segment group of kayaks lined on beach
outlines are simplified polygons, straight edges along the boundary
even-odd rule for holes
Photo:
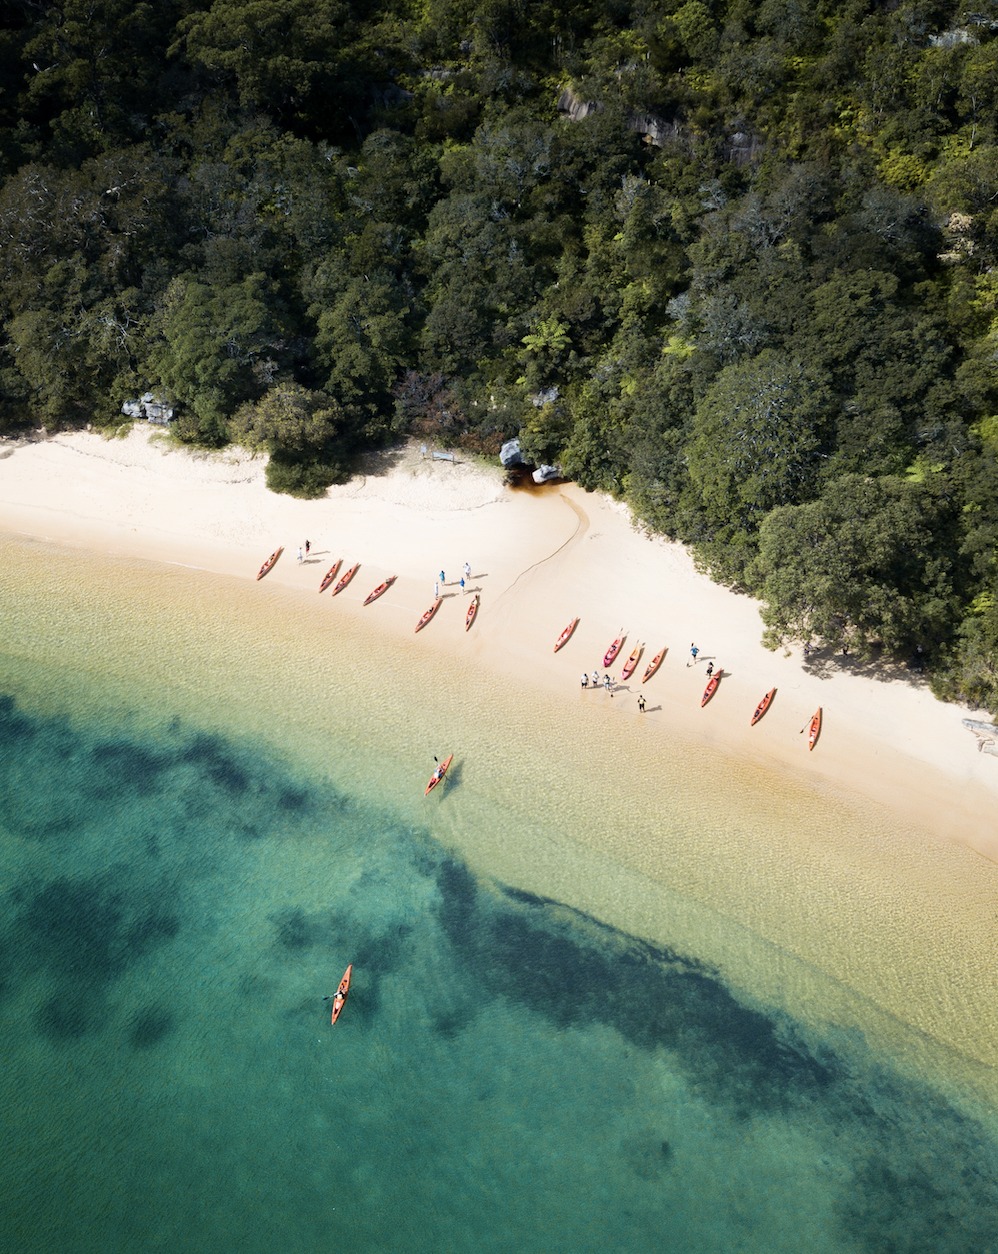
[[[342,560],[337,559],[322,578],[318,591],[323,594],[332,586],[332,595],[336,596],[347,587],[359,570],[360,563],[355,563],[340,576]],[[349,964],[335,994],[325,1000],[332,1000],[331,1023],[335,1024],[341,1013],[349,992],[353,967]],[[701,699],[701,708],[707,705],[717,693],[724,670],[709,665],[708,680]],[[428,795],[442,783],[455,757],[451,754],[437,764],[425,788],[424,795]],[[631,651],[621,668],[621,682],[627,681],[636,671],[644,651],[644,644],[638,643]],[[822,723],[822,710],[820,706],[800,733],[808,731],[808,749],[813,750],[819,737]],[[755,726],[768,711],[778,691],[774,686],[762,697],[751,716],[750,725]],[[621,653],[627,635],[622,631],[613,640],[603,658],[603,668],[609,668]],[[668,650],[665,646],[648,661],[641,678],[641,683],[647,683],[660,668]],[[570,620],[554,642],[554,653],[559,652],[571,639],[580,621],[578,615]],[[414,629],[417,633],[432,620],[443,600],[438,591],[433,601],[418,620]],[[390,576],[369,592],[362,602],[366,606],[383,596],[396,581],[397,576]],[[268,574],[283,553],[285,546],[279,546],[264,562],[257,575],[258,580]],[[476,592],[466,611],[465,629],[470,629],[479,611],[480,597]],[[698,650],[691,648],[694,664]],[[611,678],[607,675],[605,681],[608,686]],[[594,686],[598,680],[594,673]],[[643,697],[639,703],[644,708]]]
[[[347,587],[359,570],[360,563],[353,564],[337,579],[342,563],[342,559],[337,559],[325,574],[319,586],[319,594],[325,593],[332,585],[332,595],[336,596]],[[431,604],[417,620],[414,631],[418,633],[431,621],[442,603],[443,599],[438,593]],[[382,596],[396,582],[397,576],[390,576],[370,592],[363,600],[363,605],[367,606]],[[259,570],[256,579],[260,580],[271,570],[284,551],[284,546],[280,546],[268,557]],[[476,618],[480,604],[480,595],[476,593],[469,604],[465,617],[465,631],[469,630]]]
[[[723,668],[714,668],[712,663],[708,668],[708,681],[701,699],[701,708],[707,705],[717,692],[723,673]],[[819,707],[802,730],[808,730],[808,751],[814,749],[821,731],[823,709]],[[632,650],[622,668],[621,683],[629,679],[636,669],[644,651],[644,646],[639,643]],[[754,726],[764,717],[775,697],[777,689],[773,687],[761,699],[751,716],[750,725]],[[606,669],[616,660],[624,645],[626,634],[621,632],[611,643],[603,658],[603,665]],[[663,647],[652,659],[645,668],[641,681],[645,683],[657,672],[668,650]],[[567,625],[557,638],[554,647],[555,653],[564,647],[572,636],[580,620],[576,616]],[[694,647],[690,647],[694,662],[699,651]],[[594,673],[593,686],[598,688],[598,676]],[[587,687],[587,678],[584,674],[582,684]],[[610,678],[607,674],[605,682],[609,686]]]

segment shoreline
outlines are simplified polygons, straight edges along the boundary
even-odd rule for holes
[[[279,543],[286,551],[266,577],[267,589],[314,590],[335,558],[361,569],[336,601],[338,613],[375,615],[379,633],[411,638],[416,621],[433,600],[436,571],[447,573],[439,613],[418,640],[444,659],[451,651],[516,683],[576,702],[582,670],[600,669],[609,642],[622,632],[628,637],[612,669],[615,679],[635,642],[645,651],[631,680],[613,691],[581,694],[607,718],[635,717],[666,746],[672,733],[737,756],[750,766],[780,771],[872,800],[998,864],[998,767],[960,723],[971,710],[937,701],[922,680],[846,670],[819,653],[805,666],[797,652],[765,650],[757,602],[710,582],[681,545],[640,532],[624,506],[567,484],[529,491],[505,488],[498,469],[423,459],[414,444],[379,457],[375,469],[311,502],[276,496],[264,487],[264,459],[231,449],[214,455],[177,449],[155,430],[136,427],[124,439],[77,432],[12,446],[0,460],[0,530],[25,538],[254,580],[261,563]],[[824,710],[821,738],[811,754],[801,733],[818,705]],[[709,660],[725,675],[709,706],[699,708]],[[763,721],[750,728],[749,717],[762,695],[774,686],[778,692]],[[463,630],[467,600],[479,591],[482,606],[471,633]],[[365,594],[392,574],[398,578],[386,596],[363,608]],[[668,651],[655,678],[639,683],[647,661],[664,646]],[[552,645],[567,621],[581,619],[570,642],[556,655]],[[313,543],[307,560],[299,565],[295,553],[307,536]],[[473,569],[465,594],[458,583],[465,560]],[[700,646],[697,663],[690,665],[690,641]],[[645,714],[637,710],[639,692],[648,700]]]

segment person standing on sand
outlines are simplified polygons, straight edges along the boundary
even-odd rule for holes
[[[305,555],[308,556],[310,549],[310,540],[306,539],[305,542]]]
[[[646,702],[643,694],[639,694],[638,700],[637,705],[638,703],[639,712],[643,713],[645,712]]]
[[[464,565],[464,575],[466,579],[470,581],[471,577],[471,568],[470,563],[466,561]]]
[[[460,580],[460,587],[463,595],[465,591],[466,582],[464,577],[462,576]]]
[[[598,670],[594,670],[592,678],[592,684],[594,688],[598,687],[600,682]]]
[[[713,673],[714,665],[712,661],[710,661],[707,666],[706,671],[707,678],[710,679]]]
[[[611,686],[612,682],[610,674],[607,672],[604,676],[604,687],[605,691],[610,693],[612,698],[613,695]]]
[[[303,553],[301,547],[299,547],[297,553],[297,560],[299,564],[303,564]]]
[[[446,584],[445,573],[442,569],[439,574],[439,582],[442,586]]]
[[[695,643],[691,643],[690,649],[690,653],[692,660],[692,664],[696,663],[699,650]],[[686,664],[690,666],[690,663]]]
[[[583,672],[581,678],[581,689],[586,690],[588,686],[588,674],[585,672]]]
[[[439,581],[435,581],[434,590],[434,600],[439,600]]]

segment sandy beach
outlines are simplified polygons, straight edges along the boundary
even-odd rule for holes
[[[648,738],[682,729],[685,738],[727,748],[752,763],[818,779],[892,807],[938,833],[998,861],[998,759],[980,752],[976,738],[960,723],[971,711],[935,700],[922,680],[906,672],[891,673],[816,654],[805,664],[798,650],[770,652],[761,645],[762,626],[756,602],[710,583],[681,546],[641,533],[620,504],[568,484],[510,491],[498,470],[470,462],[434,460],[413,444],[372,461],[369,472],[309,503],[271,494],[264,485],[264,460],[234,448],[214,455],[175,448],[161,432],[136,426],[122,439],[77,432],[0,448],[0,530],[60,544],[203,569],[253,580],[262,560],[279,544],[286,549],[266,582],[300,592],[315,589],[333,559],[361,568],[338,600],[339,612],[377,614],[377,630],[409,636],[444,570],[443,605],[425,639],[435,652],[461,651],[475,664],[575,700],[582,670],[601,669],[604,651],[621,631],[627,640],[612,669],[614,680],[634,644],[645,646],[637,672],[610,697],[596,693],[605,719],[637,718],[639,692],[647,697],[642,722]],[[820,744],[809,754],[801,730],[819,705],[824,713]],[[712,703],[699,708],[709,661],[725,676]],[[375,609],[361,609],[365,594],[393,574],[397,580]],[[772,686],[778,690],[772,708],[755,728],[748,721],[757,702]],[[643,687],[639,681],[647,661],[663,647],[669,650],[657,676]],[[465,602],[478,591],[482,607],[472,632],[464,633]],[[581,620],[570,644],[555,656],[552,644],[575,615]],[[466,561],[473,573],[463,594],[459,582]],[[312,546],[306,561],[296,559],[307,538]],[[690,644],[695,642],[700,654],[691,665]]]

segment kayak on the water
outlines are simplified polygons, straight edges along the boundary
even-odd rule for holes
[[[579,617],[574,617],[561,633],[558,638],[554,646],[554,652],[559,651],[569,640],[579,622]]]
[[[257,575],[257,580],[262,579],[273,567],[283,552],[284,546],[280,546],[268,557],[261,567]]]
[[[604,656],[603,665],[606,668],[610,666],[620,651],[626,638],[626,634],[622,634],[614,640]]]
[[[331,595],[335,596],[343,590],[349,583],[359,569],[360,563],[356,563],[346,571],[336,584]]]
[[[335,1024],[342,1010],[349,992],[352,973],[352,962],[346,969],[338,987],[336,994],[332,997],[331,1024]]]
[[[655,674],[662,662],[667,651],[664,647],[660,652],[656,654],[647,666],[642,677],[642,682],[646,682]]]
[[[627,680],[634,671],[639,661],[643,651],[643,646],[639,643],[632,651],[627,660],[623,666],[621,674],[621,681]]]
[[[392,585],[398,576],[392,576],[384,581],[368,594],[363,603],[366,606],[384,594]]]
[[[469,630],[476,617],[480,603],[480,596],[477,592],[466,613],[466,631]]]
[[[453,760],[454,755],[452,754],[439,763],[431,776],[424,792],[424,796],[429,794],[443,779],[447,771]]]
[[[765,695],[757,706],[751,718],[750,725],[753,726],[760,720],[767,711],[776,693],[776,688],[774,687]]]
[[[319,590],[320,594],[324,592],[332,583],[341,565],[341,559],[337,559],[326,574],[321,582]]]

